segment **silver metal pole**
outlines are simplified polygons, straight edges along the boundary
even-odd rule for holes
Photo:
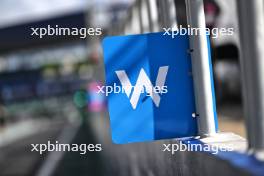
[[[247,132],[249,145],[249,149],[264,149],[264,46],[263,48],[264,40],[264,0],[241,0],[238,4],[239,20],[239,24],[241,44],[241,60],[240,58],[242,75],[244,108],[246,119]]]
[[[140,30],[140,32],[141,34],[145,32],[144,31],[143,18],[144,18],[142,12],[142,5],[143,1],[142,0],[138,0],[136,3],[135,7],[133,8],[136,8],[137,7],[139,15]]]
[[[147,10],[149,22],[149,32],[154,32],[154,27],[152,15],[153,12],[151,10],[151,5],[149,0],[146,1],[147,5]]]
[[[169,11],[169,7],[168,0],[161,0],[163,1],[159,1],[160,5],[159,7],[161,20],[161,28],[167,28],[171,27],[170,24]]]
[[[210,63],[209,58],[210,58],[208,50],[208,42],[205,30],[201,30],[200,34],[196,35],[190,35],[190,46],[192,50],[191,54],[192,56],[192,68],[196,101],[196,110],[199,115],[197,116],[198,120],[198,129],[199,135],[203,136],[207,136],[216,133],[215,117],[214,108],[214,102],[212,94],[213,90],[210,70]],[[187,14],[187,19],[188,25],[193,28],[198,28],[205,29],[205,17],[203,4],[203,0],[186,0]]]
[[[151,29],[151,25],[150,27],[151,22],[150,19],[151,21],[148,11],[149,10],[147,0],[144,1],[142,1],[141,5],[142,21],[143,27],[143,31],[144,33],[148,32],[152,32]]]
[[[176,27],[178,26],[177,17],[176,6],[176,2],[173,0],[169,0],[168,3],[169,9],[170,25],[172,27]]]
[[[150,32],[155,32],[160,31],[160,27],[158,19],[158,12],[157,1],[155,0],[147,0],[148,13],[149,23],[150,28]]]

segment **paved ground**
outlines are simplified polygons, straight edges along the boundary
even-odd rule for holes
[[[39,168],[46,155],[44,154],[40,156],[39,153],[33,152],[31,152],[31,145],[29,144],[43,143],[47,143],[48,140],[54,141],[60,132],[62,128],[63,124],[63,122],[58,122],[54,121],[54,122],[50,124],[48,128],[45,129],[47,130],[41,130],[24,138],[22,138],[6,146],[2,146],[0,149],[0,175],[3,176],[26,176],[35,175]]]
[[[100,155],[100,152],[87,152],[87,154],[83,155],[79,154],[79,152],[65,152],[65,153],[62,159],[58,164],[58,166],[55,170],[52,175],[57,176],[74,176],[72,175],[81,176],[85,176],[89,175],[96,176],[100,176],[105,173],[104,172],[102,166],[103,161]],[[76,135],[71,143],[80,145],[81,144],[96,144],[97,142],[92,131],[91,130],[88,125],[84,124],[83,126],[82,124]]]
[[[227,163],[212,170],[205,171],[202,164],[204,159],[200,159],[200,155],[195,158],[189,158],[181,152],[173,156],[170,154],[162,152],[162,144],[176,142],[169,140],[163,140],[154,142],[123,145],[116,145],[112,143],[110,135],[109,123],[109,119],[105,113],[97,116],[91,116],[89,120],[77,130],[70,143],[83,144],[89,144],[102,143],[103,151],[97,153],[91,152],[85,155],[81,155],[77,152],[64,152],[61,158],[56,161],[56,167],[45,173],[51,173],[44,175],[65,176],[71,175],[84,176],[88,175],[95,176],[142,176],[177,175],[177,173],[187,173],[193,175],[201,174],[195,170],[191,170],[180,163],[180,161],[188,164],[195,165],[198,169],[203,170],[205,175],[218,175],[215,173],[221,173],[221,170],[226,170],[231,172],[226,175],[231,175],[234,173],[239,173],[242,175],[248,175],[230,167]],[[58,140],[64,128],[65,123],[51,123],[46,130],[38,132],[23,139],[16,141],[10,145],[0,148],[0,176],[27,176],[36,175],[43,166],[48,161],[49,155],[54,155],[51,153],[41,156],[37,153],[30,152],[30,143],[47,143],[48,140]],[[240,106],[228,106],[219,108],[219,125],[221,131],[229,131],[237,133],[244,136],[245,132],[243,126],[242,112]],[[207,159],[211,161],[210,167],[214,168],[214,165],[217,161],[209,157]]]

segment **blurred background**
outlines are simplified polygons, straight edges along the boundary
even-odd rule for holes
[[[162,27],[172,27],[178,25],[186,25],[186,14],[184,0],[175,0],[153,1],[149,8],[148,1],[125,0],[0,0],[0,175],[20,176],[37,175],[161,175],[172,175],[174,168],[173,159],[164,161],[164,156],[160,156],[160,145],[167,141],[160,141],[147,144],[133,144],[125,146],[115,146],[111,141],[108,116],[105,104],[105,96],[96,93],[96,86],[104,84],[104,75],[101,42],[102,38],[107,35],[114,35],[135,34],[162,31]],[[236,0],[204,0],[207,27],[233,27],[235,32],[233,36],[228,36],[211,39],[212,55],[218,114],[220,131],[233,132],[245,137],[244,119],[242,113],[241,97],[240,72],[238,54],[239,47],[237,26]],[[83,156],[75,152],[46,152],[42,155],[31,151],[31,144],[42,143],[47,143],[48,140],[63,143],[102,143],[103,152],[97,153],[89,153]],[[41,39],[31,35],[31,28],[47,27],[47,25],[65,27],[99,27],[103,29],[103,36],[89,36],[85,39],[81,39],[80,36],[45,36]],[[151,170],[146,163],[154,165],[157,169]],[[150,17],[148,11],[152,12]]]

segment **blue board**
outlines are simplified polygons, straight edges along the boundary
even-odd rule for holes
[[[120,144],[175,138],[192,136],[197,135],[197,121],[192,115],[195,111],[195,103],[193,83],[193,79],[191,73],[191,59],[189,51],[189,37],[186,35],[178,35],[175,39],[161,33],[152,33],[148,34],[123,36],[106,37],[103,42],[104,58],[106,78],[106,87],[126,87],[126,91],[117,92],[112,92],[107,96],[112,134],[112,139],[115,143]],[[152,93],[150,97],[149,84],[153,87],[158,87],[163,90]],[[126,85],[131,85],[132,89],[127,89]],[[140,90],[140,94],[136,93]]]

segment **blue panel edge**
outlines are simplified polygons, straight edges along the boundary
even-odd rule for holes
[[[208,52],[209,65],[210,69],[211,86],[212,93],[213,105],[214,116],[215,124],[215,129],[217,133],[218,131],[219,126],[218,123],[218,118],[217,114],[216,103],[215,90],[214,83],[213,68],[212,64],[211,51],[210,40],[209,36],[207,36]]]

